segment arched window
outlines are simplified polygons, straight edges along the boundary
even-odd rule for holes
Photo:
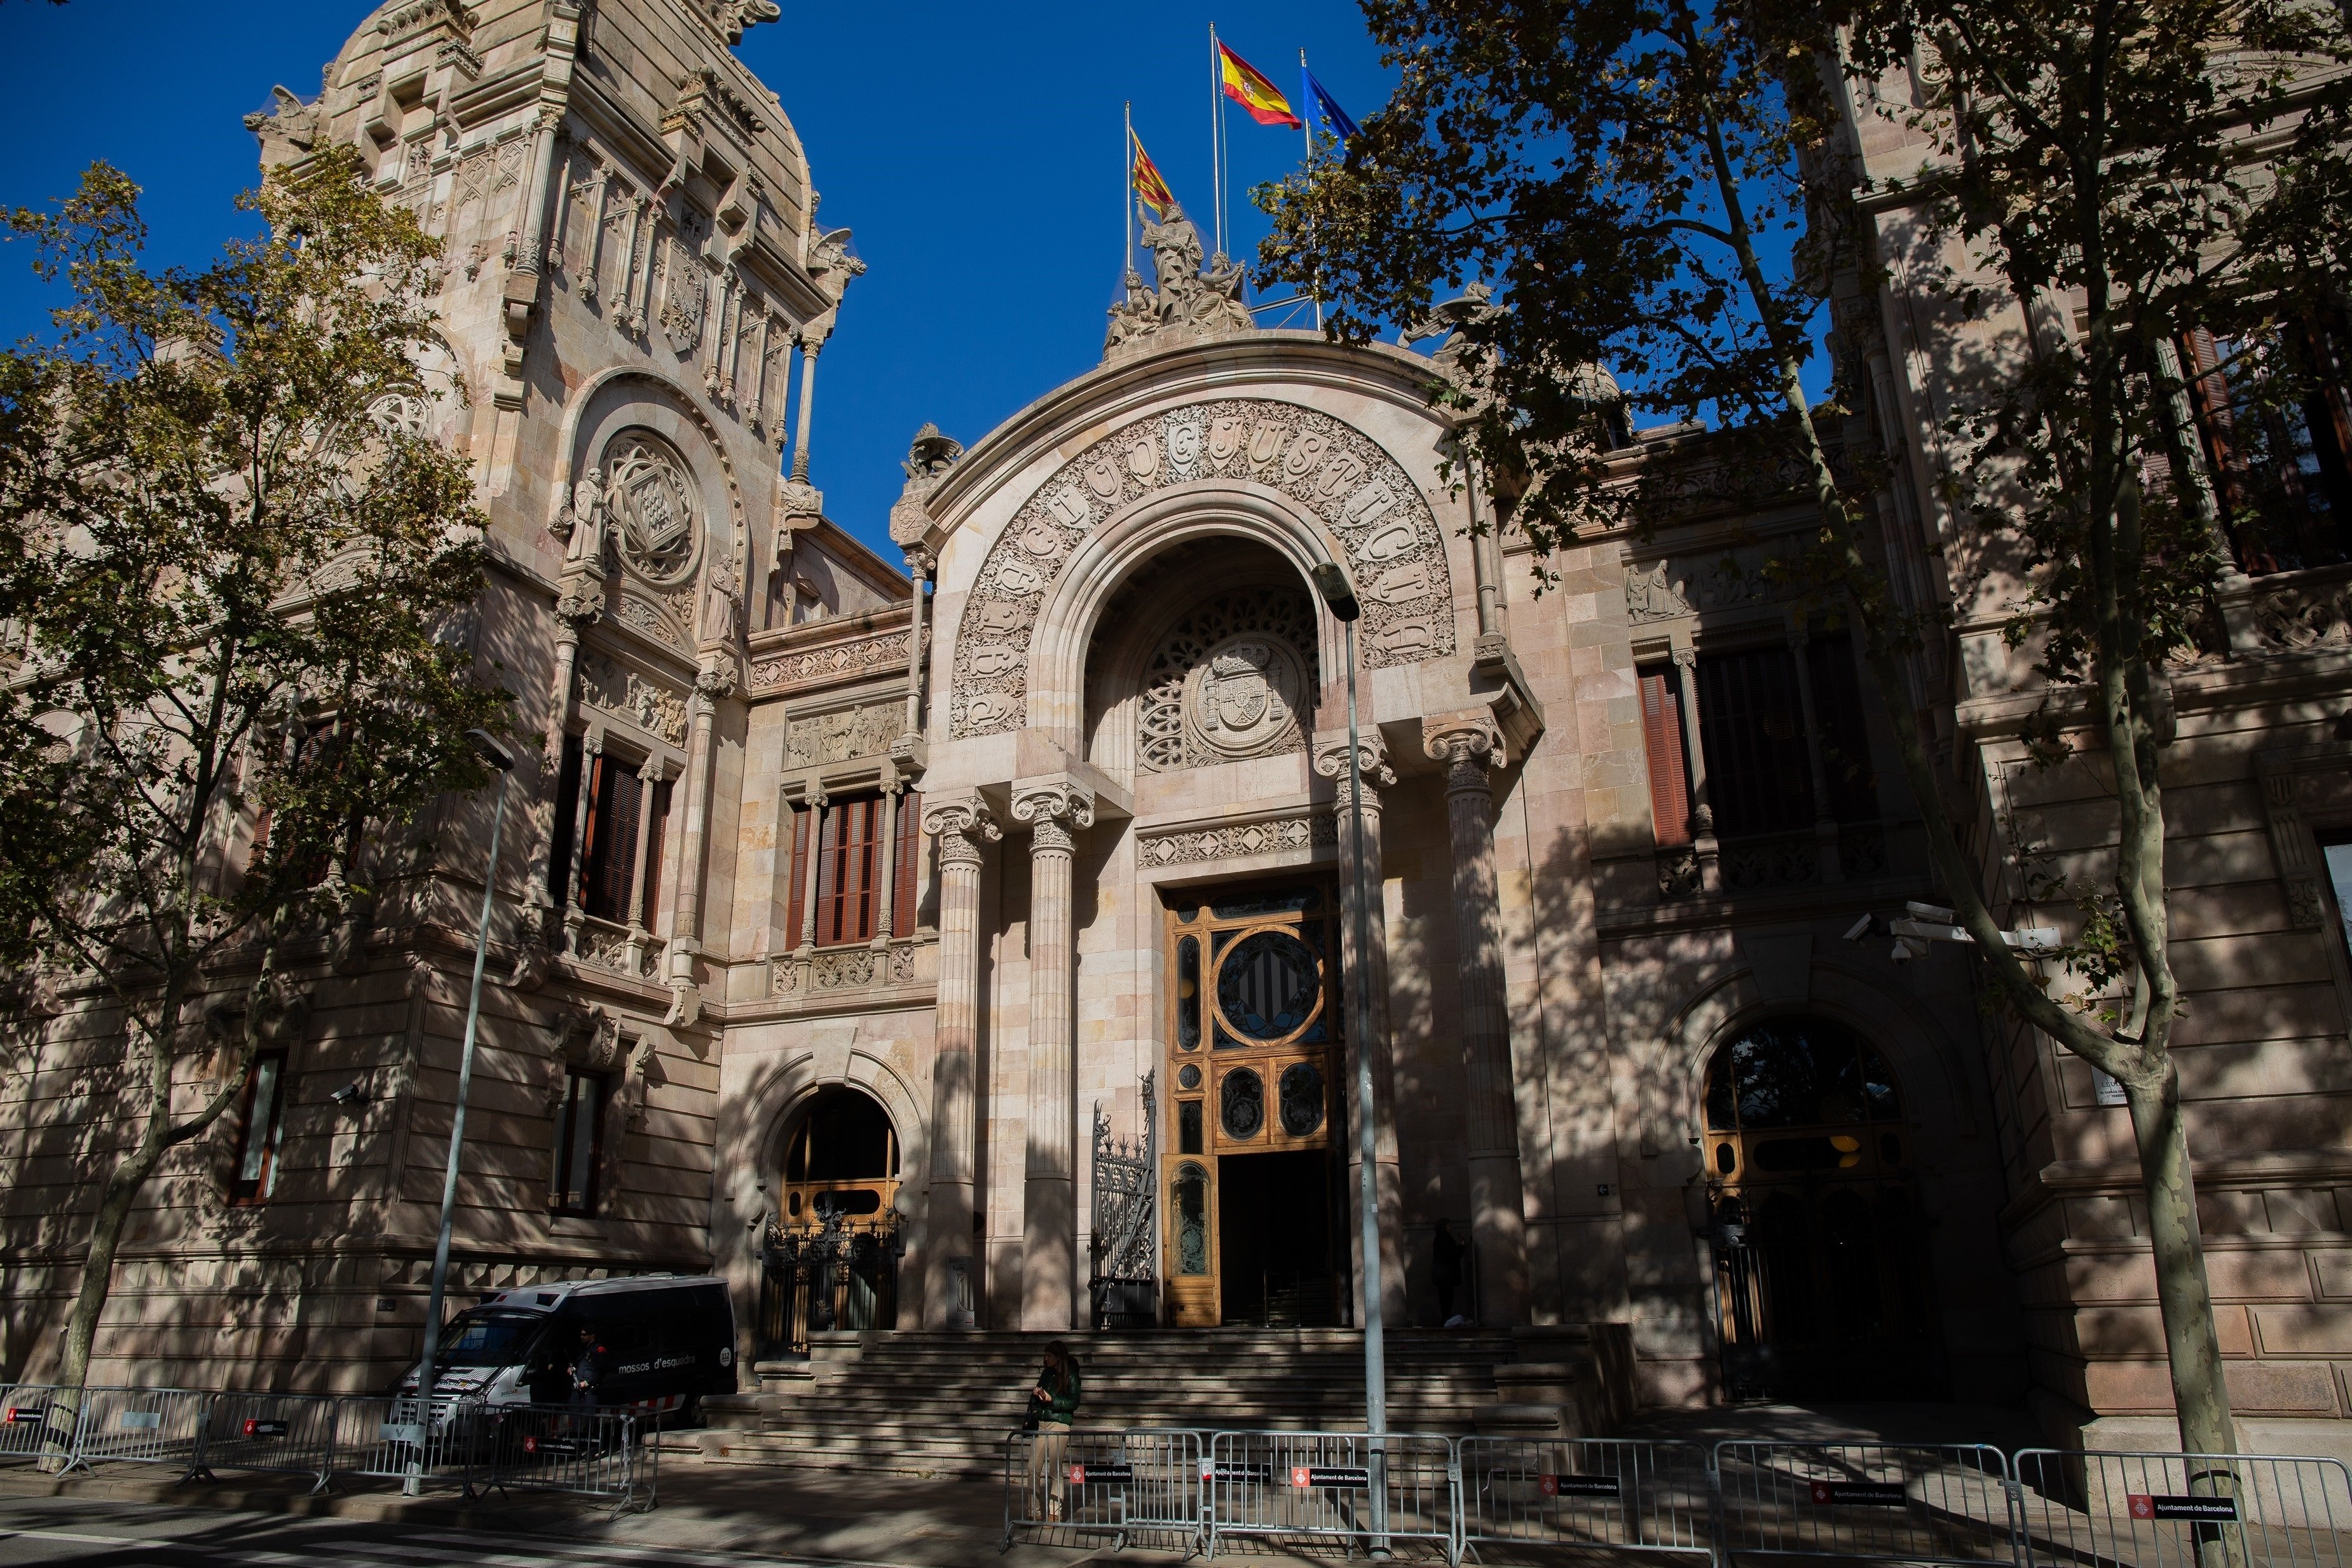
[[[853,1217],[875,1215],[895,1196],[899,1170],[899,1146],[891,1121],[882,1106],[861,1091],[846,1087],[824,1090],[817,1096],[789,1139],[785,1156],[783,1218],[787,1225],[803,1223],[833,1212]]]
[[[1797,1017],[1759,1021],[1717,1051],[1707,1074],[1706,1103],[1709,1176],[1717,1181],[1755,1181],[1811,1172],[1856,1172],[1900,1168],[1906,1158],[1901,1093],[1883,1057],[1853,1030],[1822,1018]]]

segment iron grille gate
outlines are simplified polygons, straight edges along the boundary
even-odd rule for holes
[[[1114,1135],[1101,1102],[1096,1102],[1092,1145],[1092,1191],[1093,1202],[1091,1298],[1095,1328],[1149,1328],[1158,1323],[1157,1277],[1158,1231],[1156,1222],[1158,1184],[1156,1070],[1145,1071],[1140,1083],[1141,1131],[1138,1137],[1121,1140]]]

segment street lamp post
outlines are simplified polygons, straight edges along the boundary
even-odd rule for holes
[[[1343,629],[1348,706],[1348,744],[1355,950],[1361,974],[1349,977],[1352,1027],[1357,1043],[1356,1098],[1360,1166],[1359,1184],[1367,1429],[1370,1448],[1372,1552],[1375,1557],[1388,1557],[1385,1477],[1385,1355],[1378,1204],[1377,1137],[1374,1112],[1370,988],[1373,981],[1362,807],[1355,627],[1361,610],[1344,569],[1328,559],[1312,570],[1314,586]]]
[[[453,1123],[448,1146],[437,1236],[431,1278],[417,1390],[417,1416],[423,1428],[419,1454],[429,1445],[436,1354],[447,1271],[453,1219],[472,1072],[476,1057],[480,1002],[508,784],[515,758],[510,751],[485,730],[472,728],[467,735],[477,752],[500,774],[481,906]],[[404,1490],[408,1495],[417,1495],[420,1478],[413,1465]]]

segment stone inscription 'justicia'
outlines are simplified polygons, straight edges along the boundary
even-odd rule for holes
[[[1456,643],[1444,537],[1425,499],[1395,459],[1360,433],[1318,411],[1274,401],[1248,400],[1198,404],[1138,421],[1096,442],[1054,474],[1017,512],[987,554],[959,624],[951,705],[952,733],[957,738],[1012,731],[1024,721],[1030,642],[1047,593],[1082,539],[1112,513],[1156,491],[1211,478],[1244,479],[1277,489],[1317,517],[1344,545],[1362,602],[1364,663],[1370,667],[1407,664],[1452,653]]]

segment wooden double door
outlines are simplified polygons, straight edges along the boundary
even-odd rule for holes
[[[1346,1296],[1339,1154],[1344,1134],[1338,902],[1329,886],[1315,883],[1177,896],[1165,911],[1166,1048],[1163,1266],[1169,1322],[1174,1326],[1334,1324]]]

